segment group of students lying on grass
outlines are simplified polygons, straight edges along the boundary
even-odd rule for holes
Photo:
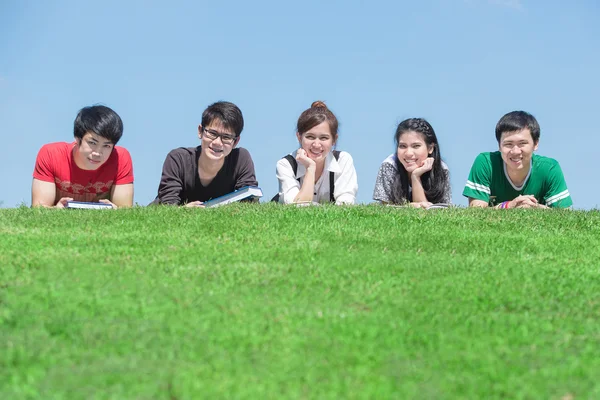
[[[44,145],[38,154],[33,175],[32,206],[64,207],[69,200],[109,203],[114,208],[133,206],[133,166],[129,152],[117,144],[123,133],[123,123],[117,113],[105,106],[96,105],[80,109],[74,124],[74,143],[63,142]],[[535,154],[539,144],[540,126],[532,115],[521,110],[505,114],[496,125],[496,136],[500,151],[480,153],[475,159],[463,192],[472,207],[521,208],[566,208],[573,204],[560,167],[556,160]],[[237,146],[244,124],[242,113],[236,105],[222,101],[210,105],[203,113],[198,130],[199,146],[173,149],[165,159],[156,198],[151,204],[180,205],[190,207],[202,207],[204,202],[246,186],[258,186],[253,161],[248,150]],[[358,187],[356,172],[351,154],[333,149],[338,139],[338,120],[323,102],[317,101],[298,118],[296,134],[300,147],[277,162],[276,171],[280,192],[272,199],[281,203],[315,203],[355,204]],[[423,118],[411,118],[400,122],[395,133],[396,151],[385,159],[379,169],[372,199],[385,204],[409,205],[426,208],[435,203],[450,203],[451,192],[448,166],[443,161],[434,128]]]

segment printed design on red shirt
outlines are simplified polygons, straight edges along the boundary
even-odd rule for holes
[[[69,181],[62,181],[57,177],[55,177],[55,183],[60,191],[77,195],[89,194],[93,194],[95,195],[105,193],[109,191],[113,185],[114,180],[106,182],[91,182],[86,185],[76,184],[78,183],[73,184]]]

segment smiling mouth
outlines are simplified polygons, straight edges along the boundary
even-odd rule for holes
[[[210,150],[215,153],[222,153],[223,151],[223,149],[215,149],[211,147],[209,147]]]
[[[102,161],[98,160],[89,159],[89,161],[93,164],[100,164],[101,162]]]
[[[311,154],[315,156],[319,156],[323,154],[323,151],[317,152],[316,152],[313,150],[309,150],[309,154]]]

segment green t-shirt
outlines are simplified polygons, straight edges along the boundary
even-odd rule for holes
[[[532,156],[530,172],[521,187],[517,187],[510,181],[500,151],[480,153],[475,160],[471,169],[467,182],[463,191],[464,196],[479,200],[485,201],[493,205],[506,201],[510,201],[521,195],[533,195],[539,203],[556,208],[567,208],[573,204],[559,163],[554,159],[534,154]]]

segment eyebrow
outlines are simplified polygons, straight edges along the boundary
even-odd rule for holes
[[[109,140],[107,140],[102,142],[94,137],[95,136],[91,136],[89,139],[94,141],[97,142],[104,144],[114,144]]]
[[[206,128],[206,130],[212,132],[212,133],[216,133],[220,135],[225,135],[232,136],[238,136],[234,133],[228,132],[222,132],[218,130],[210,128]]]

